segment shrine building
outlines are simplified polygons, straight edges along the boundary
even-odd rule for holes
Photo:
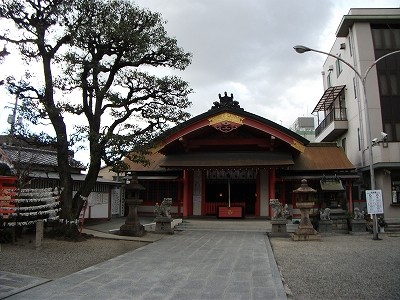
[[[270,199],[277,199],[284,204],[288,204],[292,219],[299,218],[299,211],[295,205],[293,190],[299,187],[302,179],[307,179],[309,186],[317,190],[316,209],[328,207],[334,209],[351,211],[358,199],[353,199],[352,184],[358,177],[354,167],[347,158],[342,148],[333,143],[311,143],[306,139],[292,131],[276,123],[241,108],[239,103],[226,93],[215,102],[209,110],[186,121],[167,131],[154,141],[156,146],[149,157],[150,165],[145,167],[131,162],[126,157],[125,161],[130,167],[130,171],[135,172],[140,183],[147,189],[140,193],[144,204],[138,208],[139,214],[153,214],[155,204],[166,198],[171,198],[173,205],[171,211],[173,215],[182,217],[203,216],[214,216],[220,218],[228,218],[271,217]]]

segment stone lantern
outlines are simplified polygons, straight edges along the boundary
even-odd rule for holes
[[[300,188],[292,191],[295,195],[296,206],[300,209],[301,215],[301,219],[298,228],[292,236],[292,240],[296,241],[319,240],[320,238],[318,232],[314,229],[309,216],[311,208],[313,208],[315,201],[315,196],[317,191],[308,186],[306,179],[302,179]]]
[[[129,209],[129,212],[125,221],[125,223],[120,228],[119,234],[126,236],[133,236],[140,237],[144,235],[145,231],[144,226],[140,224],[140,222],[137,211],[138,206],[143,203],[143,199],[139,199],[139,192],[146,189],[137,181],[137,175],[133,173],[130,183],[125,186],[125,205],[127,205]]]

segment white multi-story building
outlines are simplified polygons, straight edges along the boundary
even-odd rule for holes
[[[295,121],[290,127],[289,129],[293,131],[307,139],[312,143],[315,139],[315,130],[314,117],[298,117]]]
[[[335,57],[327,56],[322,72],[324,80],[324,93],[312,113],[318,115],[318,125],[315,130],[316,142],[335,142],[344,148],[349,159],[358,168],[360,175],[360,183],[353,188],[353,199],[365,200],[365,190],[370,189],[370,165],[371,161],[368,134],[368,118],[365,110],[368,109],[371,132],[372,154],[375,179],[375,188],[382,190],[384,205],[384,215],[386,220],[400,220],[400,52],[388,56],[379,61],[368,73],[365,83],[368,106],[366,109],[362,82],[354,70]],[[372,9],[357,8],[349,10],[348,15],[343,16],[336,33],[337,38],[329,54],[339,57],[350,64],[363,78],[368,69],[381,57],[400,49],[400,9]]]

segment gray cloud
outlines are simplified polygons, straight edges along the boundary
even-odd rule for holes
[[[289,127],[297,117],[309,114],[317,103],[323,92],[321,69],[325,56],[314,53],[299,55],[291,48],[298,43],[328,52],[335,39],[335,32],[343,15],[348,13],[350,7],[398,7],[398,0],[230,0],[136,0],[138,5],[160,13],[167,22],[166,27],[170,36],[175,36],[180,46],[193,54],[193,62],[185,71],[177,73],[188,82],[195,91],[190,97],[193,104],[189,111],[194,116],[209,109],[214,101],[218,100],[218,93],[233,93],[235,98],[244,109]]]
[[[325,57],[314,53],[302,55],[296,54],[292,47],[297,44],[302,44],[328,52],[335,39],[335,32],[343,15],[348,13],[350,7],[395,7],[399,4],[393,0],[331,0],[327,1],[313,0],[198,0],[141,0],[136,2],[139,6],[160,12],[167,22],[166,27],[170,35],[175,36],[184,49],[193,53],[193,63],[180,75],[190,83],[195,92],[190,98],[194,105],[190,110],[193,116],[209,109],[214,101],[218,100],[218,93],[228,92],[233,94],[243,108],[289,127],[297,117],[309,114],[317,103],[323,92],[322,80],[320,71]]]
[[[275,121],[284,118],[278,116],[278,107],[285,106],[291,110],[297,99],[288,99],[286,90],[307,72],[311,70],[305,59],[301,59],[292,49],[295,43],[318,44],[320,32],[332,16],[331,2],[315,0],[295,1],[270,1],[256,0],[246,1],[234,0],[170,1],[145,0],[136,2],[141,6],[160,12],[167,21],[166,27],[170,35],[177,37],[179,43],[184,49],[193,53],[193,64],[180,75],[190,83],[195,92],[191,97],[193,104],[191,114],[198,114],[210,108],[213,101],[217,100],[218,94],[224,92],[233,93],[235,97],[246,110],[258,113]],[[321,63],[311,67],[317,75]],[[293,112],[290,123],[298,116]]]

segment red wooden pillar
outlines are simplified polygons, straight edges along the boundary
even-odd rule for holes
[[[183,179],[183,217],[187,217],[193,215],[193,172],[190,170],[184,170]]]
[[[189,212],[189,172],[188,170],[184,170],[183,173],[183,217],[187,217]]]
[[[275,199],[276,191],[275,185],[276,183],[276,170],[277,169],[273,168],[269,170],[269,195],[268,202],[269,212],[269,216],[272,216],[272,212],[271,207],[269,204],[269,200],[271,199]]]
[[[179,178],[178,181],[178,201],[177,206],[178,204],[177,212],[178,216],[183,216],[182,205],[183,207],[183,196],[184,198],[183,189],[183,178]]]
[[[349,180],[348,183],[349,181],[348,187],[347,194],[348,192],[348,197],[349,201],[348,206],[349,213],[352,213],[353,211],[353,207],[352,190],[352,184],[353,182]]]
[[[204,216],[206,215],[206,196],[205,198],[206,190],[206,171],[204,170],[202,170],[202,181],[201,204],[201,215]]]
[[[262,184],[261,181],[260,170],[257,174],[256,185],[256,195],[255,212],[255,217],[260,216],[260,207],[261,205],[260,200],[261,184]]]

